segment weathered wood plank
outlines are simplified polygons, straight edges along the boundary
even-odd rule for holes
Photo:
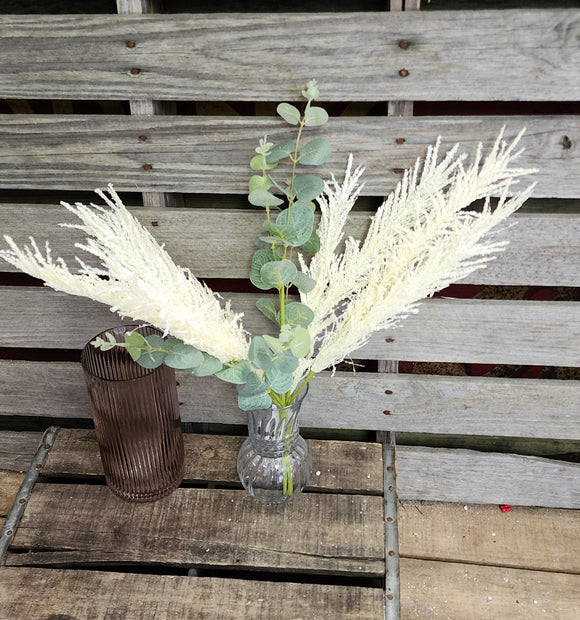
[[[580,542],[578,538],[578,528],[580,524],[580,511],[562,510],[514,506],[511,512],[502,513],[498,506],[406,502],[399,503],[399,546],[401,556],[422,559],[580,574]]]
[[[0,615],[4,618],[25,618],[31,620],[44,620],[48,618],[139,618],[143,620],[168,620],[172,618],[187,620],[231,620],[238,617],[247,620],[261,620],[278,617],[280,609],[290,610],[288,618],[330,617],[345,620],[375,620],[382,615],[382,591],[378,589],[349,586],[333,586],[302,583],[255,581],[239,579],[200,578],[166,575],[155,575],[76,570],[72,571],[34,568],[0,568]]]
[[[26,474],[13,471],[4,471],[0,470],[0,517],[6,517],[13,503],[19,488]]]
[[[562,620],[576,620],[578,611],[578,592],[580,588],[580,576],[560,573],[533,571],[455,563],[426,561],[402,558],[401,563],[401,620],[442,617],[457,620],[486,620],[505,617],[524,620],[547,618]]]
[[[382,494],[382,471],[381,446],[373,443],[308,440],[314,469],[308,489],[348,493],[359,493]],[[184,482],[239,483],[236,467],[238,452],[244,437],[183,434],[187,461]],[[42,471],[44,476],[103,476],[103,472],[94,431],[86,430],[61,429]]]
[[[0,431],[0,470],[7,470],[21,472],[27,471],[37,450],[42,439],[42,433],[28,431],[24,432],[3,430],[5,431]],[[27,388],[23,383],[20,389],[22,390],[21,396],[25,395]],[[4,373],[0,372],[2,376],[2,385],[4,382]]]
[[[129,563],[143,563],[190,567],[214,566],[258,569],[262,570],[381,576],[384,572],[383,499],[378,496],[303,493],[288,506],[269,506],[253,500],[245,491],[209,489],[179,489],[169,497],[152,504],[132,504],[120,501],[106,487],[77,485],[37,484],[12,544],[12,550],[35,549],[25,557],[16,553],[7,558],[7,564],[42,565]],[[96,524],[95,514],[102,515]]]
[[[418,499],[430,501],[461,502],[468,504],[502,504],[579,509],[580,505],[580,464],[535,457],[490,453],[481,453],[473,451],[411,447],[398,447],[398,482],[400,499]]]
[[[248,164],[257,142],[265,134],[276,141],[295,137],[293,130],[279,120],[267,118],[77,115],[0,115],[0,186],[9,189],[91,190],[111,182],[120,191],[144,191],[247,194]],[[412,166],[441,135],[443,152],[459,141],[466,153],[474,153],[479,142],[491,145],[505,124],[507,139],[518,134],[524,126],[528,129],[520,144],[526,149],[519,165],[538,169],[535,197],[576,197],[580,196],[579,181],[575,172],[578,166],[578,149],[567,147],[577,143],[580,136],[580,119],[576,116],[457,117],[333,117],[322,132],[333,144],[333,155],[320,172],[325,176],[331,172],[342,178],[348,154],[353,152],[357,162],[366,165],[363,192],[367,195],[383,195],[391,191],[402,176],[400,170]]]
[[[301,425],[306,427],[348,429],[393,430],[399,432],[547,438],[565,440],[580,439],[577,413],[580,408],[580,389],[577,381],[538,380],[381,374],[337,372],[333,378],[324,372],[312,380],[310,392],[301,412]],[[90,416],[90,407],[80,365],[71,363],[15,362],[0,361],[0,414],[7,416],[40,416],[70,418],[86,418]],[[245,414],[238,409],[234,388],[213,378],[197,378],[178,372],[181,417],[184,422],[210,422],[232,424],[246,424]]]
[[[219,198],[215,198],[215,209],[171,209],[131,208],[132,212],[167,250],[177,264],[191,269],[199,278],[248,278],[255,240],[262,231],[264,217],[262,212],[219,208]],[[510,242],[508,247],[484,269],[475,272],[461,282],[500,285],[580,286],[580,215],[571,213],[522,213],[513,215],[511,222],[516,224],[501,232],[501,238]],[[74,243],[83,241],[85,236],[76,229],[59,227],[61,222],[78,223],[76,219],[62,207],[53,205],[0,204],[3,234],[10,235],[20,244],[27,243],[31,235],[40,243],[49,238],[54,256],[60,256],[70,265],[80,253],[87,264],[97,264],[96,259],[74,247]],[[364,239],[371,214],[367,212],[355,212],[350,216],[346,231],[356,239]],[[3,262],[0,267],[3,271],[17,271],[11,264]],[[228,239],[228,254],[222,251],[224,237]],[[229,256],[239,257],[233,264]]]
[[[0,54],[4,59],[0,93],[7,98],[84,98],[175,100],[276,100],[299,97],[301,87],[312,77],[312,68],[303,62],[305,48],[316,57],[316,66],[325,100],[343,101],[432,100],[579,100],[580,94],[578,75],[579,58],[577,10],[520,10],[461,12],[306,13],[302,14],[137,15],[3,16],[0,22]],[[277,70],[263,72],[264,57]],[[403,40],[411,44],[402,48],[398,43]]]
[[[441,299],[426,299],[419,307],[419,313],[406,318],[398,328],[374,333],[365,346],[353,353],[353,357],[364,359],[385,359],[568,366],[580,366],[580,324],[578,320],[578,305],[574,302],[459,299]],[[4,287],[0,299],[0,347],[40,347],[81,349],[96,333],[123,322],[105,306],[84,298],[71,296],[42,287]],[[255,307],[256,295],[231,294],[232,306],[238,312],[244,312],[244,328],[253,333],[270,333],[274,327]],[[36,325],[33,340],[30,335],[30,325]]]

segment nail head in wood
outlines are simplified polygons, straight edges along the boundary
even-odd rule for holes
[[[126,47],[132,49],[136,47],[136,43],[133,41],[127,41],[126,43]]]
[[[409,71],[408,70],[403,68],[404,69],[399,70],[399,75],[402,77],[407,77],[409,75]]]
[[[405,40],[401,40],[400,42],[399,40],[398,46],[402,49],[408,49],[410,46],[410,42]]]
[[[151,170],[153,168],[152,164],[146,163],[147,164],[143,164],[143,169],[147,170]]]
[[[138,75],[142,72],[141,71],[139,68],[134,68],[136,67],[130,69],[130,73],[133,75]]]
[[[396,144],[401,145],[405,143],[405,139],[403,138],[397,138],[396,140]]]
[[[147,140],[147,136],[145,135],[140,135],[139,138],[140,141],[145,141]]]

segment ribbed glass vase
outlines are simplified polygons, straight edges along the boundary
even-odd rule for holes
[[[154,369],[147,369],[134,362],[125,349],[116,347],[104,352],[88,343],[82,351],[81,362],[88,389],[99,448],[107,485],[114,494],[127,501],[138,502],[154,501],[171,493],[183,480],[185,458],[175,374],[173,369],[164,365]],[[108,332],[113,335],[117,342],[123,342],[126,332],[136,330],[143,335],[160,334],[154,327],[132,325],[113,328],[98,335],[105,339]]]
[[[307,444],[299,433],[298,417],[303,400],[307,392],[307,387],[290,406],[279,408],[273,404],[269,409],[252,410],[248,412],[248,436],[240,450],[237,463],[238,473],[243,486],[255,499],[272,504],[282,503],[295,498],[304,488],[310,479],[312,464],[310,452]]]

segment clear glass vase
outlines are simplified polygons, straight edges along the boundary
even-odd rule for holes
[[[155,369],[147,369],[134,362],[125,348],[115,347],[105,352],[88,343],[82,351],[81,362],[87,384],[100,454],[107,485],[114,494],[127,501],[138,502],[154,501],[168,495],[179,486],[184,476],[185,457],[175,374],[173,368],[163,365]],[[105,339],[108,332],[119,342],[123,342],[126,332],[136,330],[144,336],[161,333],[153,327],[132,325],[113,328],[98,335]]]
[[[273,405],[268,409],[253,410],[248,412],[248,437],[243,444],[238,455],[237,468],[242,485],[255,499],[271,504],[281,503],[292,499],[298,495],[308,483],[311,474],[312,462],[308,445],[299,433],[298,417],[303,400],[308,390],[308,385],[291,405],[281,408]]]

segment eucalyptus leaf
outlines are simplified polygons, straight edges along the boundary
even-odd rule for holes
[[[250,164],[250,168],[255,171],[268,170],[275,168],[277,164],[276,163],[264,165],[264,159],[263,155],[256,155],[251,159]]]
[[[219,359],[205,352],[202,352],[204,359],[202,363],[195,367],[187,369],[187,372],[196,376],[200,377],[213,375],[222,370],[223,366]]]
[[[255,367],[265,371],[269,370],[273,364],[271,350],[262,336],[257,336],[252,339],[250,346],[248,356],[251,364]]]
[[[303,327],[297,326],[293,328],[292,334],[292,338],[289,343],[291,352],[298,358],[305,357],[310,352],[311,342],[309,332]]]
[[[238,406],[241,411],[249,411],[263,409],[269,409],[272,404],[272,400],[267,392],[262,392],[262,393],[250,396],[246,396],[241,393],[238,396]]]
[[[286,209],[279,213],[276,220],[276,225],[281,227],[290,226],[293,234],[289,234],[287,240],[289,241],[288,245],[295,247],[299,247],[308,241],[313,231],[314,223],[314,214],[307,206],[294,204],[291,209]]]
[[[269,335],[264,335],[263,337],[272,351],[279,355],[283,355],[285,351],[283,343],[279,339]]]
[[[250,280],[256,287],[262,290],[267,290],[272,288],[270,284],[263,282],[261,275],[261,269],[265,264],[274,260],[275,258],[270,249],[259,249],[254,253],[250,273]]]
[[[129,347],[134,347],[141,348],[146,345],[146,341],[143,335],[135,331],[131,331],[125,335],[125,344]],[[108,337],[109,342],[111,342],[110,338]]]
[[[316,205],[311,201],[296,201],[293,206],[305,206],[309,208],[313,213],[316,209]]]
[[[165,351],[151,350],[144,350],[137,361],[138,364],[143,367],[149,369],[154,369],[162,365],[167,357],[167,353]],[[165,342],[162,337],[156,334],[145,336],[144,340],[148,346],[154,349],[164,349],[165,345]]]
[[[303,146],[300,150],[300,157],[299,162],[304,165],[320,165],[326,163],[331,155],[332,151],[332,148],[329,142],[323,138],[319,138],[312,140]]]
[[[255,206],[268,207],[277,207],[282,204],[283,204],[283,200],[275,196],[265,189],[257,189],[249,193],[248,199],[251,204]]]
[[[307,252],[311,254],[315,254],[319,251],[320,247],[320,239],[316,231],[313,230],[312,234],[308,241],[300,246],[300,248]]]
[[[215,376],[224,381],[235,384],[245,384],[251,371],[251,366],[247,360],[243,360],[243,361],[236,363],[230,367],[227,367],[222,370],[215,373]]]
[[[265,161],[269,164],[276,163],[282,159],[287,157],[294,153],[296,148],[296,142],[292,140],[287,140],[275,145],[267,156]]]
[[[301,114],[299,110],[294,106],[290,104],[286,103],[280,103],[277,107],[277,111],[278,115],[282,117],[285,121],[292,125],[298,125],[301,119]]]
[[[299,302],[292,302],[286,305],[285,313],[286,323],[290,325],[299,325],[303,327],[307,327],[311,323],[314,318],[314,312],[306,305]]]
[[[251,193],[256,190],[266,190],[272,186],[272,182],[269,178],[262,175],[253,175],[249,181],[249,192]]]
[[[272,261],[263,265],[260,271],[260,276],[263,283],[278,289],[292,282],[297,272],[296,265],[289,260],[285,259],[280,261]]]
[[[284,350],[281,355],[274,360],[273,367],[275,367],[282,372],[292,374],[297,369],[298,365],[298,359],[294,356],[290,350]]]
[[[293,383],[293,375],[285,372],[274,366],[265,374],[265,382],[274,392],[282,394],[290,390]]]
[[[311,127],[324,125],[328,120],[328,114],[324,108],[316,106],[311,106],[306,109],[305,114],[305,125]]]
[[[293,284],[302,292],[307,293],[313,290],[317,282],[302,272],[298,270],[293,279]]]
[[[269,319],[276,323],[278,323],[277,311],[273,301],[269,299],[260,299],[256,301],[256,306],[261,313]]]
[[[297,175],[294,180],[294,190],[299,201],[306,202],[313,200],[322,194],[324,190],[324,181],[319,177],[315,175]]]
[[[196,348],[177,339],[171,339],[166,342],[166,346],[172,351],[166,357],[164,362],[166,365],[176,369],[188,369],[199,366],[204,360],[203,353]]]

